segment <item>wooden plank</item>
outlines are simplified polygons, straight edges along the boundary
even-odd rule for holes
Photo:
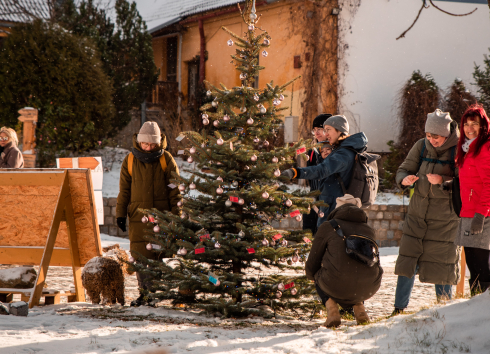
[[[92,228],[94,233],[97,256],[102,256],[102,250],[100,236],[98,221],[97,216],[97,212],[95,202],[94,191],[91,176],[91,171],[86,171],[87,188],[89,192],[89,196],[88,194],[91,210],[92,216]]]
[[[93,170],[99,165],[99,161],[92,157],[79,157],[78,160],[78,164],[79,168],[87,168]]]
[[[39,305],[40,300],[48,269],[55,243],[64,209],[64,204],[66,197],[70,192],[69,188],[67,172],[64,169],[63,178],[63,182],[58,202],[47,240],[42,259],[38,273],[34,290],[31,294],[29,304],[30,309],[31,307]]]
[[[73,159],[71,158],[59,158],[59,167],[62,168],[73,168]]]
[[[21,109],[17,112],[22,116],[23,116],[27,118],[34,119],[37,121],[38,114],[38,110],[30,107],[26,107]]]
[[[2,264],[11,265],[38,265],[41,263],[44,252],[44,248],[35,248],[21,247],[17,248],[11,247],[0,247],[0,259]],[[53,266],[71,266],[72,264],[70,251],[69,247],[64,249],[54,249],[52,255],[50,265]]]
[[[18,172],[14,172],[8,169],[4,169],[6,170],[0,171],[0,185],[5,186],[61,186],[64,179],[64,175],[65,171],[61,170],[55,171],[51,170],[50,173],[44,173],[32,172],[29,170],[19,170]]]
[[[66,223],[68,231],[68,237],[70,246],[71,260],[74,279],[75,290],[76,294],[76,301],[81,302],[85,302],[85,294],[84,289],[82,284],[82,280],[81,276],[83,267],[81,265],[78,242],[73,209],[71,195],[68,193],[65,198],[64,204],[65,206],[65,211]],[[68,182],[68,175],[67,180]]]
[[[459,296],[464,296],[465,279],[466,263],[466,258],[465,256],[464,247],[462,247],[461,254],[461,261],[460,265],[461,273],[461,277],[459,282],[456,287],[456,294]]]

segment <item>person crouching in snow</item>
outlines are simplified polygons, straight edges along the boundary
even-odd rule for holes
[[[156,122],[145,122],[138,133],[133,135],[133,145],[132,152],[123,160],[120,176],[120,189],[117,201],[116,211],[117,225],[124,233],[126,229],[126,220],[129,215],[129,228],[130,250],[133,257],[137,260],[140,254],[149,259],[157,260],[157,255],[153,252],[146,249],[147,242],[144,238],[145,230],[148,226],[142,222],[143,214],[137,210],[155,208],[161,211],[170,211],[174,214],[179,215],[181,211],[177,204],[182,198],[178,189],[169,187],[170,181],[173,177],[172,172],[179,174],[179,169],[172,155],[165,150],[167,143],[165,135],[161,132]],[[149,290],[148,278],[143,273],[137,272],[138,285],[140,289]],[[130,306],[139,306],[145,303],[144,294],[140,291],[140,297],[132,302]]]
[[[382,278],[383,271],[378,262],[371,267],[351,258],[346,252],[346,243],[329,222],[325,222],[319,228],[315,236],[309,256],[305,266],[307,278],[314,281],[318,293],[327,311],[326,327],[336,327],[340,325],[341,319],[338,304],[344,308],[353,307],[356,320],[359,325],[370,321],[364,307],[363,302],[371,297],[379,290]],[[354,235],[361,235],[375,241],[375,232],[373,228],[367,225],[368,215],[360,208],[362,204],[359,198],[355,198],[347,193],[344,197],[337,198],[336,203],[337,207],[328,215],[328,221],[335,220],[345,236]]]

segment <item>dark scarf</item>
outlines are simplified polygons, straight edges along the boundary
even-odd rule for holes
[[[144,163],[153,163],[159,160],[162,155],[163,155],[164,149],[161,149],[150,153],[142,152],[139,150],[133,147],[132,152],[136,158],[140,161]]]

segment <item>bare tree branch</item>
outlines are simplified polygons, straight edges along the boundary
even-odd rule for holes
[[[422,11],[425,7],[425,2],[422,2],[422,5],[414,21],[410,27],[406,30],[398,37],[395,39],[397,40],[401,38],[404,38],[406,33],[413,27],[418,20]]]
[[[436,6],[433,2],[433,0],[429,0],[432,6],[439,10],[440,11],[449,15],[454,16],[467,16],[473,13],[478,9],[476,8],[472,11],[468,13],[464,14],[454,14],[444,10]],[[489,1],[490,3],[490,0]]]

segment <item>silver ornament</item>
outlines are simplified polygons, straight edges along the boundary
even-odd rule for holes
[[[295,263],[299,261],[299,257],[296,255],[295,254],[292,258],[292,261]]]
[[[281,244],[283,247],[287,247],[288,243],[288,241],[286,240],[282,240]]]
[[[274,99],[273,101],[273,105],[276,106],[280,105],[281,103],[282,102],[278,99]]]
[[[219,123],[218,119],[217,121],[216,119],[213,123],[214,126],[217,127],[218,127]]]
[[[189,156],[187,160],[188,163],[192,163],[194,160],[192,156]]]
[[[252,118],[248,118],[246,122],[247,122],[247,124],[251,125],[255,122],[254,121]]]
[[[232,206],[232,202],[229,200],[228,199],[225,203],[225,204],[227,207],[231,207]]]
[[[285,287],[283,283],[279,283],[277,287],[278,289],[278,290],[282,291],[286,288]]]
[[[269,197],[269,201],[274,201],[275,200],[274,197],[270,196],[272,197]]]
[[[209,124],[209,120],[207,119],[203,119],[202,121],[203,125],[208,125]]]
[[[213,100],[211,104],[212,104],[213,107],[217,107],[218,103],[216,100]]]
[[[244,168],[246,170],[250,170],[250,168],[247,164]]]
[[[243,113],[245,113],[247,110],[247,108],[245,107],[243,107],[239,110]]]
[[[217,140],[217,145],[223,145],[224,141],[224,140],[220,138],[218,139]]]
[[[272,159],[272,163],[277,163],[278,162],[278,158],[277,157],[273,157]]]
[[[227,42],[228,47],[229,46],[233,46],[234,43],[233,40],[229,39]]]
[[[223,118],[224,121],[226,122],[230,120],[230,119],[229,115],[224,115]]]
[[[135,260],[131,255],[128,260],[129,262],[134,263],[135,261]]]
[[[319,212],[318,217],[323,218],[324,217],[324,213],[323,212]]]
[[[255,101],[259,101],[260,98],[258,94],[254,94],[254,97],[253,97]]]
[[[265,40],[264,38],[263,44],[266,45],[270,45],[270,40],[266,38]]]
[[[263,57],[267,57],[268,55],[268,53],[265,49],[263,52],[262,50],[262,55]]]
[[[243,205],[245,201],[243,201],[245,200],[240,198],[238,202],[239,205]]]
[[[238,186],[238,182],[237,181],[233,181],[232,184],[235,188],[236,187]]]
[[[265,192],[262,193],[262,197],[265,199],[269,198],[269,193],[265,191]]]
[[[177,203],[178,208],[179,207],[182,207],[183,205],[182,199],[181,201],[180,199]]]
[[[270,143],[266,140],[263,142],[263,146],[267,147],[267,145],[268,147]]]
[[[255,137],[253,140],[254,143],[257,143],[261,140],[257,137]]]
[[[297,294],[297,289],[296,288],[292,288],[291,291],[291,295],[293,295],[293,296]]]
[[[302,220],[302,215],[299,215],[295,217],[295,219],[298,223],[299,222]]]
[[[268,111],[267,110],[263,105],[260,109],[260,113],[263,114],[264,114]]]
[[[223,182],[223,178],[219,176],[216,180],[222,182]]]
[[[160,228],[157,224],[153,229],[154,232],[156,233],[160,232]]]
[[[255,27],[253,26],[255,25],[249,25],[248,28],[249,31],[253,31]]]
[[[264,246],[268,246],[269,245],[269,241],[268,240],[264,238],[262,241],[262,245]]]
[[[220,195],[223,193],[223,189],[220,187],[219,186],[216,190],[216,193]]]
[[[292,201],[289,199],[287,199],[285,203],[285,204],[287,207],[291,207],[292,205]]]
[[[183,192],[185,189],[185,185],[181,184],[180,183],[179,188],[178,186],[179,191]]]
[[[204,113],[202,115],[202,119],[206,119],[209,118],[208,114]]]
[[[195,190],[196,186],[194,183],[192,183],[189,185],[189,189],[193,190],[194,188]]]
[[[145,216],[143,216],[142,219],[142,223],[147,223],[148,222],[148,218]]]
[[[146,246],[146,249],[150,251],[153,249],[152,244],[148,243]]]
[[[244,237],[245,235],[245,234],[242,229],[238,234],[239,237]]]
[[[211,96],[212,93],[209,89],[206,93],[206,94],[208,97]]]
[[[255,154],[251,156],[250,160],[254,162],[257,161],[257,157]]]
[[[240,80],[245,80],[247,78],[247,74],[242,72],[240,75]]]
[[[276,298],[281,298],[282,296],[282,292],[281,291],[277,291],[276,294]]]
[[[221,247],[220,243],[218,242],[217,241],[214,245],[215,248],[218,249]]]
[[[196,148],[195,147],[191,147],[189,150],[190,153],[193,154],[196,152]]]
[[[277,177],[279,177],[281,175],[281,171],[278,169],[277,168],[274,172],[274,176]]]
[[[279,97],[279,100],[282,101],[283,101],[285,97],[284,96],[282,93]]]

